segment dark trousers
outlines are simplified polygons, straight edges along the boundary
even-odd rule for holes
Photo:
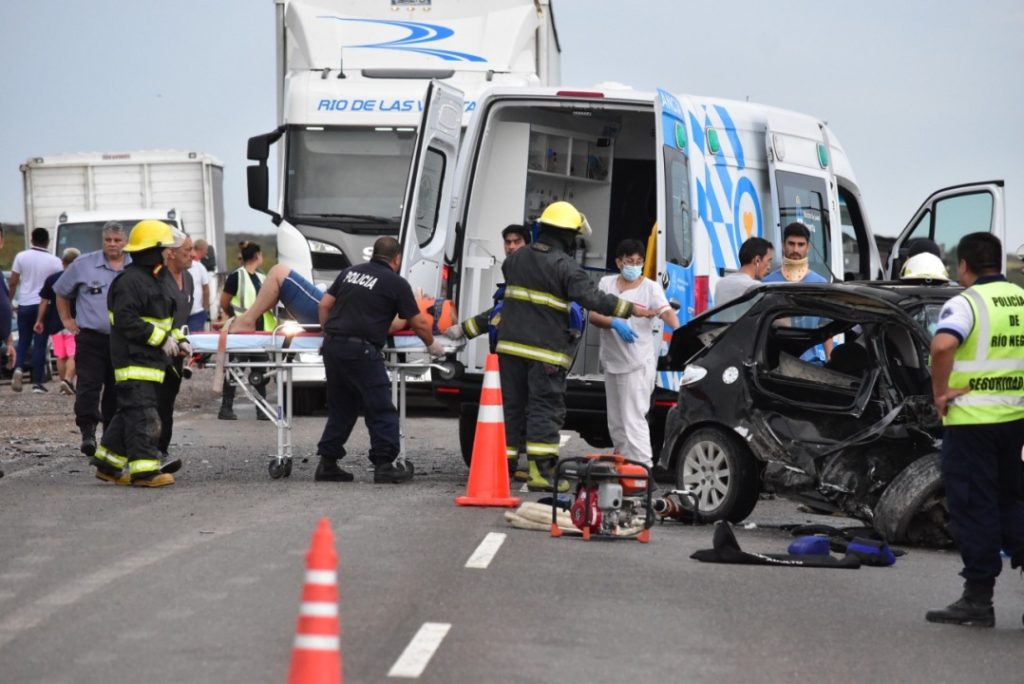
[[[177,363],[168,367],[164,382],[159,385],[157,390],[158,400],[157,409],[161,425],[160,433],[157,445],[159,452],[167,452],[171,440],[173,427],[173,414],[175,401],[181,387],[181,364]]]
[[[506,454],[511,454],[513,449],[518,453],[524,445],[518,443],[525,433],[525,450],[529,459],[554,459],[558,458],[559,432],[565,421],[566,370],[560,367],[506,354],[499,354],[499,363],[507,447]]]
[[[1000,424],[946,427],[942,445],[942,467],[950,518],[950,527],[958,543],[964,566],[961,576],[969,580],[991,582],[999,575],[1002,567],[1000,548],[1012,556],[1015,566],[1024,560],[1024,503],[1022,499],[1022,477],[1024,473],[1021,457],[1024,440],[1024,420]]]
[[[17,322],[19,338],[17,345],[17,357],[19,368],[31,368],[31,381],[35,384],[42,384],[44,376],[48,335],[34,333],[33,329],[38,313],[39,305],[18,306]],[[32,353],[30,363],[26,363],[30,345]]]
[[[359,411],[363,411],[371,442],[369,459],[375,466],[393,462],[400,452],[400,432],[398,412],[391,400],[389,380],[381,352],[369,343],[329,338],[324,342],[323,353],[326,375],[328,418],[318,446],[318,454],[324,458],[342,459],[346,454],[344,446],[357,420]]]
[[[221,396],[221,411],[228,411],[233,410],[233,405],[237,390],[233,381],[226,377]],[[267,394],[266,383],[254,386],[255,392],[265,399]],[[235,357],[235,361],[252,360],[257,358],[252,356],[239,355]]]
[[[157,410],[159,383],[131,380],[117,384],[117,410],[113,419],[103,434],[101,442],[104,451],[127,459],[128,468],[133,478],[150,476],[160,470],[159,453],[156,446],[160,435],[160,419]]]
[[[116,394],[114,372],[110,357],[109,335],[84,328],[76,337],[76,352],[75,357],[77,378],[75,405],[76,424],[80,427],[93,428],[101,422],[105,428],[110,424],[116,409]]]

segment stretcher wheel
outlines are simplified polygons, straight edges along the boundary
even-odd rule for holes
[[[284,477],[290,477],[292,470],[292,461],[289,457],[284,463],[285,468]]]
[[[290,473],[291,467],[290,461],[285,461],[271,460],[268,466],[268,470],[269,474],[272,479],[279,479],[283,477],[287,477]]]

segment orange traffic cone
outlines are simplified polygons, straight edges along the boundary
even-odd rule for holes
[[[497,354],[492,353],[487,356],[472,456],[466,495],[454,499],[458,505],[473,506],[516,507],[520,502],[519,497],[511,497],[507,468],[505,432]]]
[[[289,676],[287,684],[337,684],[342,681],[342,672],[340,642],[340,628],[338,612],[337,557],[334,544],[334,537],[327,518],[322,518],[314,532],[310,549],[307,555],[307,566]]]

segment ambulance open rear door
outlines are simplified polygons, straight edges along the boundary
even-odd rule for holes
[[[444,296],[442,290],[445,251],[453,193],[455,170],[464,104],[463,92],[434,80],[428,86],[423,114],[418,131],[405,197],[399,239],[403,246],[401,275],[408,280],[414,291],[421,290],[430,297]]]

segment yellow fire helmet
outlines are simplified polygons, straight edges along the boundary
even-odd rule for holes
[[[901,280],[928,280],[948,282],[949,276],[946,266],[940,258],[928,252],[923,252],[908,259],[902,267],[900,275]]]
[[[170,225],[161,221],[153,219],[139,221],[131,230],[128,242],[124,248],[125,252],[137,252],[156,247],[173,247],[175,242],[174,231]]]
[[[563,201],[556,201],[546,207],[538,220],[542,223],[555,228],[577,232],[586,237],[592,234],[591,228],[585,216],[581,213],[570,203]]]

